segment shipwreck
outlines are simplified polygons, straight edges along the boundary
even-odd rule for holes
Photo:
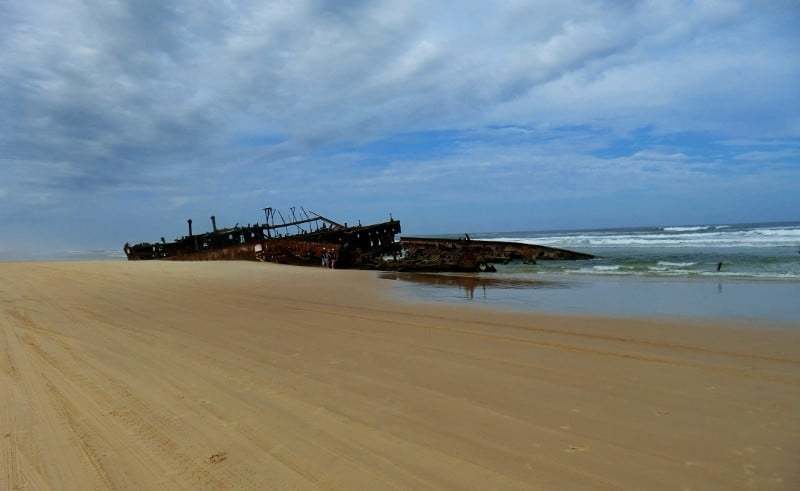
[[[129,260],[247,260],[299,265],[326,265],[340,269],[369,269],[389,271],[451,272],[495,272],[494,264],[517,260],[533,263],[540,260],[578,260],[593,259],[593,255],[538,245],[488,240],[474,240],[467,235],[457,238],[397,237],[401,232],[401,223],[390,216],[388,221],[369,225],[340,223],[305,208],[290,208],[286,218],[278,209],[264,208],[265,222],[260,223],[218,228],[215,215],[210,217],[211,231],[195,235],[192,220],[187,220],[189,234],[168,242],[163,237],[156,243],[124,244],[124,252]]]

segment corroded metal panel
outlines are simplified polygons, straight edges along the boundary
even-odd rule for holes
[[[567,250],[529,244],[495,241],[473,240],[466,237],[457,239],[433,238],[403,237],[400,242],[403,253],[401,260],[387,262],[382,269],[389,269],[401,271],[476,271],[481,272],[494,271],[493,264],[517,260],[534,263],[538,260],[572,260],[593,259],[590,255]]]
[[[281,213],[270,208],[264,208],[267,223],[218,229],[215,216],[211,216],[212,232],[195,235],[192,228],[192,221],[188,219],[189,235],[170,242],[142,243],[134,245],[125,244],[124,250],[129,260],[246,260],[305,265],[323,265],[323,256],[338,268],[376,269],[398,271],[494,271],[492,264],[518,260],[533,262],[540,260],[569,260],[592,259],[591,255],[560,249],[536,245],[507,242],[472,240],[467,236],[459,239],[404,237],[398,242],[395,237],[401,232],[400,222],[396,220],[370,225],[347,226],[301,208],[302,215],[297,216],[295,207],[291,209],[290,221],[286,221]],[[281,222],[274,222],[277,216]]]

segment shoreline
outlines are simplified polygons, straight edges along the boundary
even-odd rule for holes
[[[356,487],[554,489],[674,488],[721,489],[793,489],[800,481],[796,465],[800,451],[800,330],[719,322],[519,313],[460,305],[408,303],[392,298],[392,289],[373,272],[306,268],[247,262],[63,262],[0,263],[0,381],[0,443],[0,451],[11,472],[0,475],[0,486],[158,488],[279,487],[352,489]]]
[[[789,329],[800,327],[800,306],[795,301],[800,295],[800,282],[794,281],[729,278],[659,277],[608,275],[570,275],[562,273],[510,274],[499,273],[483,276],[460,274],[380,273],[379,277],[389,283],[400,301],[481,306],[496,310],[548,315],[593,316],[624,320],[649,319],[682,322],[738,323],[766,325]]]

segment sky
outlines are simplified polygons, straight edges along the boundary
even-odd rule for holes
[[[569,1],[243,1],[0,0],[0,258],[48,255],[54,251],[120,249],[123,244],[185,235],[185,219],[193,218],[196,232],[210,227],[210,214],[222,225],[254,223],[263,217],[262,207],[303,206],[342,221],[400,219],[405,232],[417,234],[800,220],[800,1]]]

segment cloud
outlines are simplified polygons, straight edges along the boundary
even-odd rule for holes
[[[7,2],[0,5],[0,161],[3,170],[0,215],[14,215],[22,230],[28,214],[68,209],[105,220],[100,214],[110,208],[133,228],[141,220],[128,210],[165,205],[180,213],[203,207],[224,206],[233,214],[271,200],[307,199],[346,213],[368,213],[373,198],[366,190],[401,185],[402,193],[390,192],[398,204],[409,194],[420,200],[464,200],[461,190],[485,188],[484,200],[527,200],[530,194],[560,198],[619,188],[621,181],[667,188],[676,176],[695,177],[700,160],[721,176],[734,154],[715,142],[751,140],[739,151],[739,161],[755,158],[753,140],[785,142],[783,165],[791,167],[800,132],[798,83],[800,79],[797,23],[800,11],[795,2],[610,1],[452,2],[384,1],[187,2],[66,0],[62,2]],[[710,143],[698,145],[676,136],[667,144],[655,140],[685,133],[700,135]],[[402,135],[429,135],[410,148]],[[615,155],[597,156],[598,149],[611,149]]]

